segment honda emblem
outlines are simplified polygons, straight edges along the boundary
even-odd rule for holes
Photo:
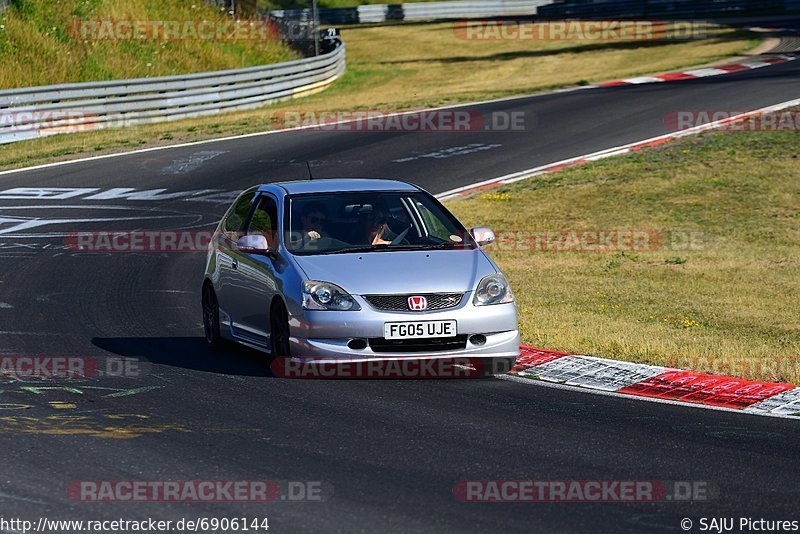
[[[427,299],[423,296],[409,296],[408,299],[408,304],[409,310],[416,311],[422,311],[426,310],[428,306]]]

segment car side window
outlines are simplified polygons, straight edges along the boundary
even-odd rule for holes
[[[268,195],[264,195],[259,199],[257,207],[253,214],[247,229],[247,234],[260,234],[265,236],[270,245],[275,244],[278,228],[278,213],[276,200]]]
[[[235,241],[242,229],[253,199],[255,195],[255,191],[244,194],[239,198],[226,218],[224,222],[224,231],[228,237]]]
[[[414,203],[423,220],[425,226],[429,235],[435,237],[444,242],[449,242],[451,233],[444,225],[438,217],[430,211],[430,209],[421,202],[417,200]]]

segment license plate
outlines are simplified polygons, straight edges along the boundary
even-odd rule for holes
[[[417,339],[447,337],[455,337],[457,334],[457,324],[455,320],[441,320],[437,321],[425,321],[384,323],[384,339]]]

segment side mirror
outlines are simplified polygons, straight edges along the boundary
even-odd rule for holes
[[[471,229],[470,232],[477,243],[481,246],[487,245],[493,243],[496,238],[493,230],[487,227],[477,227]]]
[[[260,234],[251,234],[249,235],[245,235],[239,238],[236,244],[238,250],[245,253],[267,255],[271,250],[268,242],[265,236]]]

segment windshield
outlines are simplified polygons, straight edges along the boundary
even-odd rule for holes
[[[424,193],[378,192],[332,192],[319,194],[296,195],[289,198],[287,229],[285,243],[290,252],[300,255],[345,253],[352,252],[375,252],[401,250],[475,249],[475,242],[459,222],[436,200]]]

